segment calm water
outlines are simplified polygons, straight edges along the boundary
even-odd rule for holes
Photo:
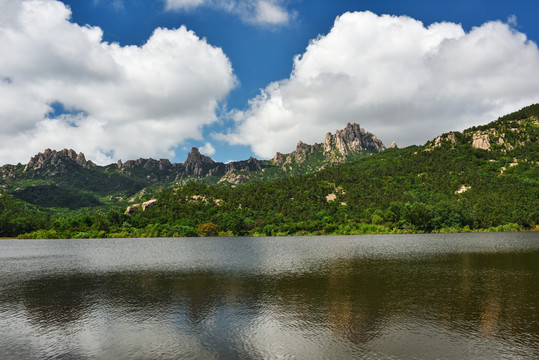
[[[62,240],[0,240],[0,359],[7,359],[413,359],[539,359],[539,233],[498,233],[492,234],[421,235],[325,237]]]

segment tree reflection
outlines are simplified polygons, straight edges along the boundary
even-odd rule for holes
[[[469,330],[485,338],[518,336],[525,333],[537,339],[539,334],[537,313],[528,311],[539,303],[537,291],[537,252],[522,254],[449,254],[432,257],[405,259],[356,258],[348,259],[336,259],[311,271],[268,274],[261,273],[251,274],[244,271],[128,271],[108,273],[92,273],[84,272],[47,275],[19,283],[11,289],[0,293],[0,303],[4,309],[8,305],[23,306],[29,322],[41,327],[68,326],[85,318],[97,309],[107,308],[111,317],[102,321],[102,331],[106,333],[108,323],[123,320],[135,328],[148,319],[156,318],[176,327],[176,331],[191,334],[209,343],[217,330],[226,341],[226,334],[238,333],[242,329],[249,329],[260,315],[269,311],[282,327],[289,331],[304,331],[308,329],[328,330],[337,339],[354,344],[364,345],[378,338],[390,327],[406,322],[410,324],[432,323],[439,327],[458,331]]]

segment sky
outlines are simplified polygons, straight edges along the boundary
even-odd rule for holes
[[[355,122],[382,140],[387,147],[394,139],[399,146],[420,145],[443,133],[485,124],[522,107],[539,102],[539,21],[539,2],[532,0],[462,0],[446,1],[424,0],[354,0],[152,0],[0,0],[0,164],[24,163],[47,148],[55,149],[72,148],[101,165],[143,157],[183,162],[193,146],[217,161],[273,158],[275,152],[290,153],[299,140],[310,144],[322,142],[326,133],[344,128],[348,122]]]

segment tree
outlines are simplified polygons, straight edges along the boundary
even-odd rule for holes
[[[215,224],[211,222],[207,222],[209,223],[205,223],[198,225],[198,233],[203,236],[216,236],[218,233],[218,225]]]

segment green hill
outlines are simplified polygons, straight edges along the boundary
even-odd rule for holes
[[[539,221],[539,105],[532,105],[484,126],[471,128],[464,131],[444,134],[422,146],[414,146],[403,149],[394,148],[305,175],[290,177],[276,181],[247,183],[235,187],[217,186],[193,182],[166,188],[158,192],[153,203],[132,204],[127,214],[123,209],[109,210],[103,209],[87,213],[67,213],[52,219],[44,231],[33,233],[29,237],[42,237],[49,234],[66,237],[125,236],[261,235],[346,234],[420,232],[535,229]]]
[[[184,163],[172,163],[166,159],[141,159],[100,166],[86,160],[84,154],[66,149],[59,151],[49,149],[37,154],[25,165],[5,165],[0,168],[0,188],[17,198],[41,207],[69,210],[86,209],[120,206],[126,207],[133,202],[147,198],[163,188],[194,182],[223,186],[233,186],[244,183],[266,182],[299,175],[312,173],[327,167],[381,151],[385,148],[380,140],[355,124],[348,124],[345,129],[337,131],[335,135],[328,133],[323,144],[307,145],[300,141],[296,149],[290,154],[277,154],[273,160],[258,160],[254,158],[223,164],[203,155],[196,148],[192,149]]]

